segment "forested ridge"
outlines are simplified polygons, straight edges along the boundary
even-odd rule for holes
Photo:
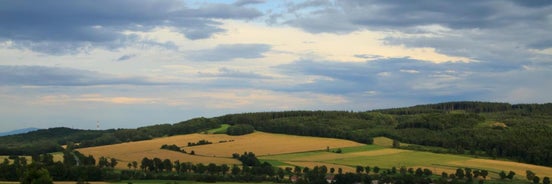
[[[256,130],[267,132],[311,136],[341,138],[364,143],[372,143],[373,137],[384,136],[404,142],[423,146],[403,147],[409,149],[420,149],[428,151],[506,158],[528,163],[552,166],[552,104],[518,104],[479,102],[448,102],[438,104],[420,105],[411,107],[375,110],[364,112],[334,111],[298,111],[268,112],[233,114],[210,118],[198,118],[173,124],[165,124],[143,127],[135,129],[122,129],[97,131],[87,130],[75,130],[64,128],[56,128],[38,131],[17,135],[0,137],[0,155],[23,154],[34,154],[50,152],[60,149],[58,145],[73,141],[80,147],[84,147],[150,139],[157,137],[200,132],[218,127],[222,124],[241,125],[250,125]],[[38,149],[34,144],[41,144]]]

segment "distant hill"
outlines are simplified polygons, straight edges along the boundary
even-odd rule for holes
[[[131,129],[89,130],[78,130],[66,128],[56,128],[44,129],[23,134],[0,137],[0,155],[28,155],[61,151],[61,145],[75,143],[75,148],[81,148],[135,141],[201,132],[221,127],[222,124],[236,125],[241,124],[247,124],[259,131],[284,134],[345,139],[360,143],[371,144],[374,137],[387,137],[404,143],[434,147],[412,147],[408,149],[427,150],[442,153],[468,154],[482,157],[503,158],[529,163],[548,166],[552,166],[552,154],[549,153],[552,148],[552,103],[540,104],[514,104],[490,102],[447,102],[435,104],[420,105],[409,107],[374,110],[362,112],[340,111],[291,111],[232,114],[210,118],[197,118],[173,124],[161,124]]]
[[[31,128],[27,128],[14,130],[6,132],[0,132],[0,136],[6,136],[11,135],[22,134],[38,130],[40,129],[32,127]]]

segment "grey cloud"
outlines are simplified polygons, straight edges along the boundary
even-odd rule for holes
[[[153,82],[143,77],[123,77],[102,73],[92,71],[68,68],[37,66],[18,66],[0,65],[0,85],[20,85],[43,86],[84,86],[107,85],[159,85],[164,83]]]
[[[253,4],[261,4],[266,2],[266,0],[236,0],[238,1],[234,2],[234,5],[241,6]]]
[[[492,88],[504,87],[502,85],[494,86],[493,81],[498,80],[490,74],[504,73],[500,71],[493,71],[492,67],[488,67],[477,63],[442,63],[438,64],[430,62],[405,58],[392,58],[369,61],[362,63],[349,63],[325,61],[317,61],[303,60],[277,67],[281,72],[298,78],[311,76],[318,77],[315,81],[305,82],[286,88],[281,88],[276,90],[298,92],[314,92],[345,95],[364,94],[368,92],[373,92],[376,98],[389,98],[402,99],[415,98],[427,102],[432,102],[436,100],[481,100],[491,96],[496,92]],[[489,80],[489,83],[481,83],[481,79]]]
[[[531,21],[535,19],[542,19],[542,17],[536,16],[532,13],[526,14],[506,13],[503,11],[518,11],[533,12],[537,10],[544,9],[540,6],[531,6],[514,10],[508,10],[517,5],[509,1],[485,1],[469,0],[460,2],[456,1],[433,1],[429,0],[415,1],[395,1],[373,0],[347,0],[330,2],[322,0],[314,0],[300,3],[290,3],[287,8],[297,16],[284,22],[299,27],[311,32],[338,32],[345,31],[344,24],[351,31],[362,29],[386,29],[404,28],[421,25],[429,25],[436,24],[455,29],[488,28],[499,27],[512,24],[512,21]],[[537,13],[541,15],[547,15],[546,11]],[[282,17],[284,20],[289,18]]]
[[[124,55],[118,58],[117,61],[125,61],[133,58],[137,56],[136,54],[128,54]]]
[[[380,59],[383,57],[379,55],[367,54],[355,54],[354,57],[364,59]]]
[[[226,19],[250,19],[262,16],[262,13],[255,9],[238,6],[229,4],[207,4],[202,6],[198,9],[193,9],[183,14],[188,15],[190,17],[217,18]]]
[[[255,9],[228,4],[206,4],[198,8],[187,8],[184,3],[176,0],[162,1],[149,0],[139,1],[126,0],[114,1],[103,0],[91,2],[87,1],[75,1],[65,0],[59,1],[47,0],[45,1],[4,1],[0,9],[0,40],[10,40],[21,47],[33,49],[40,52],[61,51],[66,50],[70,53],[83,47],[103,47],[110,48],[122,47],[131,42],[137,41],[133,35],[126,35],[121,32],[129,30],[136,31],[147,31],[157,27],[173,27],[181,32],[187,37],[191,39],[207,38],[214,34],[225,31],[219,27],[220,23],[214,19],[251,19],[263,15]],[[36,43],[56,48],[49,50],[42,47],[31,47]]]
[[[241,58],[249,59],[260,58],[264,57],[262,54],[270,50],[271,46],[264,44],[222,44],[210,49],[194,51],[189,53],[189,58],[196,61],[230,61],[234,59]]]
[[[300,10],[307,8],[309,9],[316,8],[323,8],[333,4],[328,0],[308,0],[310,1],[306,1],[298,3],[288,3],[287,7],[287,11],[291,13],[295,13]]]
[[[552,48],[552,39],[544,39],[546,40],[537,41],[528,45],[531,48],[542,50],[550,48]]]
[[[550,6],[552,5],[552,1],[546,0],[533,0],[529,1],[525,0],[514,0],[513,2],[520,5],[530,7],[537,7]]]
[[[270,77],[259,74],[252,72],[244,72],[237,70],[231,69],[224,67],[220,68],[218,73],[203,73],[201,72],[197,74],[201,77],[205,77],[224,78],[234,78],[253,79],[251,80],[258,79],[269,79]]]

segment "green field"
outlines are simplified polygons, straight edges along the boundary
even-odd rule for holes
[[[212,129],[207,131],[207,133],[212,134],[225,134],[229,126],[230,128],[230,125],[228,124],[222,124],[220,128]]]
[[[485,159],[480,159],[464,155],[442,154],[391,148],[387,145],[368,145],[353,147],[341,148],[342,153],[333,153],[338,148],[330,148],[329,152],[325,150],[308,152],[282,154],[265,156],[260,157],[261,161],[266,161],[278,167],[292,167],[296,166],[305,167],[312,167],[316,165],[328,165],[335,168],[342,168],[349,171],[357,166],[368,166],[372,167],[377,166],[383,169],[389,169],[393,167],[400,168],[400,167],[413,168],[427,168],[433,171],[434,174],[439,174],[443,172],[452,173],[458,168],[467,168],[483,170],[487,170],[490,172],[489,176],[494,179],[498,178],[498,173],[503,170],[507,172],[511,170],[515,172],[518,179],[524,179],[525,171],[530,170],[536,173],[540,176],[552,176],[552,168],[515,162]],[[377,138],[381,142],[390,142],[385,138]]]

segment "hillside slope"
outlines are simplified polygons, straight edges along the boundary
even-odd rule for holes
[[[3,136],[13,135],[26,133],[38,130],[40,129],[36,128],[30,127],[32,128],[26,128],[20,129],[4,132],[0,132],[0,137]]]
[[[327,148],[348,147],[361,146],[362,144],[351,141],[337,139],[297,136],[256,132],[251,134],[240,136],[231,136],[223,134],[196,134],[180,135],[149,140],[125,143],[94,147],[78,149],[78,151],[86,155],[92,155],[97,158],[102,156],[119,159],[121,163],[117,166],[121,168],[126,168],[127,163],[134,161],[140,162],[145,157],[152,158],[157,157],[163,159],[180,160],[181,162],[229,164],[241,164],[237,160],[232,158],[232,154],[236,153],[241,154],[245,152],[252,152],[260,156],[264,155],[279,154],[323,150]],[[194,155],[161,149],[159,148],[165,144],[171,145],[174,144],[189,153],[194,150]],[[206,140],[214,143],[211,144],[197,146],[187,146],[189,142],[194,143],[202,140]]]

